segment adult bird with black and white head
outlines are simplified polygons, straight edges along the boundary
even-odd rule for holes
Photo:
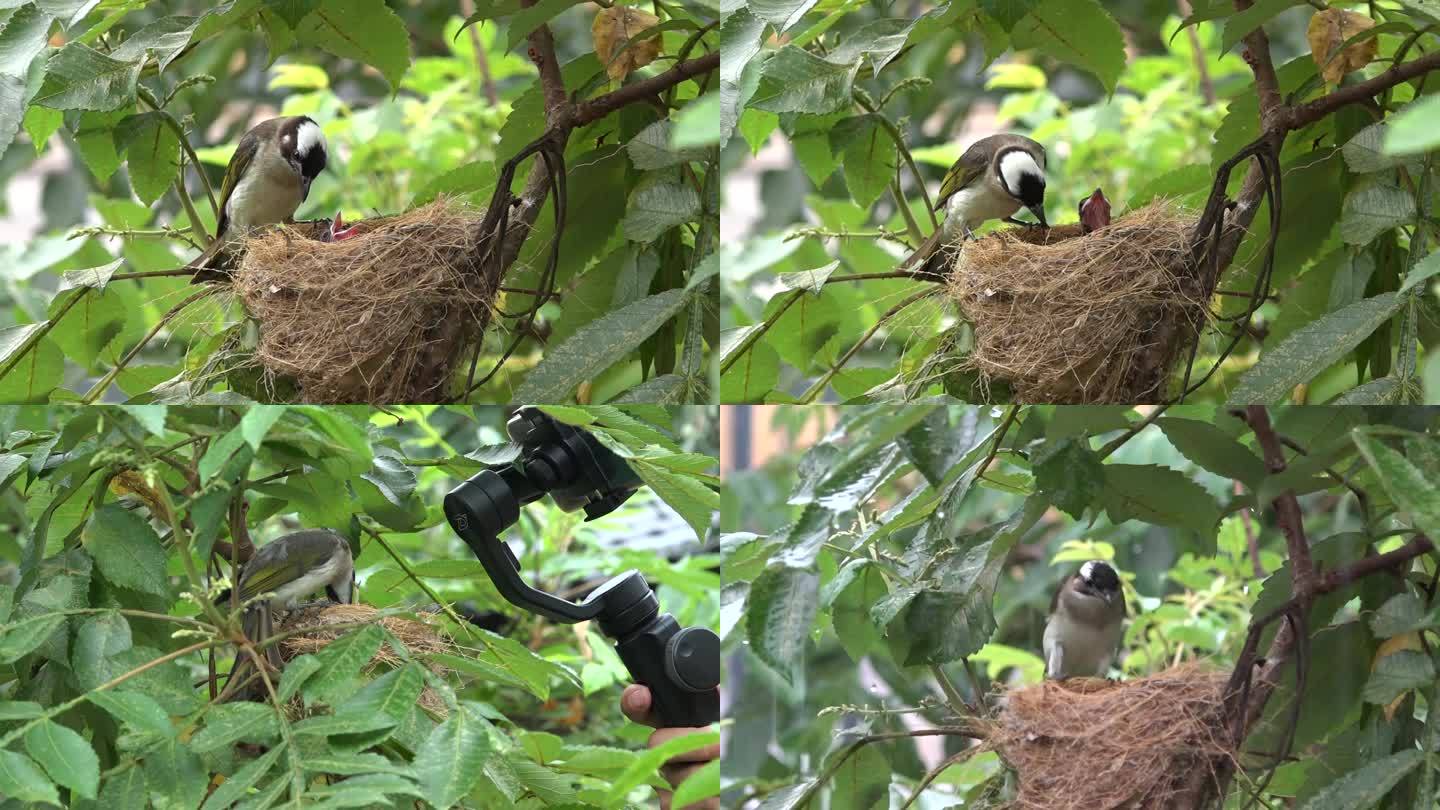
[[[1062,679],[1073,677],[1104,677],[1120,645],[1124,620],[1128,613],[1120,579],[1114,568],[1102,560],[1091,560],[1084,563],[1077,572],[1064,580],[1052,599],[1049,616],[1043,634],[1043,646],[1047,678]]]
[[[270,119],[257,124],[243,135],[227,167],[220,194],[216,237],[203,253],[187,266],[197,271],[194,282],[226,278],[217,268],[224,262],[230,244],[257,228],[289,221],[307,196],[314,179],[327,167],[328,147],[320,126],[308,116],[290,116]]]
[[[939,260],[949,251],[942,250],[973,236],[973,230],[985,222],[998,219],[1016,224],[1029,225],[1012,217],[1023,206],[1036,216],[1040,226],[1048,227],[1044,207],[1046,152],[1042,145],[1027,137],[1014,134],[996,134],[978,140],[966,150],[946,174],[935,204],[936,212],[944,210],[945,218],[941,225],[900,268],[923,264],[925,273],[943,275]]]

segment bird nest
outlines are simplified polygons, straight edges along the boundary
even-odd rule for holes
[[[1008,691],[1002,711],[987,735],[988,744],[1016,771],[1020,791],[1010,810],[1162,810],[1176,806],[1177,797],[1198,774],[1214,775],[1222,763],[1233,760],[1235,751],[1225,743],[1223,696],[1227,675],[1198,664],[1185,664],[1144,678],[1114,683],[1089,679],[1045,683]]]
[[[447,399],[457,359],[482,338],[492,314],[499,283],[498,274],[482,267],[483,245],[477,229],[484,212],[442,200],[400,215],[357,222],[352,237],[329,243],[313,238],[314,226],[296,225],[268,231],[245,240],[244,257],[233,277],[233,288],[249,315],[259,323],[259,342],[253,355],[273,391],[278,380],[292,381],[304,401],[319,403],[370,403],[433,402]]]
[[[1008,384],[1017,403],[1136,403],[1162,400],[1177,357],[1195,340],[1204,321],[1206,297],[1191,261],[1193,215],[1163,199],[1131,212],[1109,225],[1082,236],[1079,225],[1006,230],[966,243],[957,251],[947,283],[949,297],[974,329],[974,347],[964,360],[986,388],[996,380]]]
[[[279,642],[281,660],[287,663],[299,655],[318,652],[342,636],[356,629],[357,622],[374,623],[379,612],[374,606],[356,603],[308,607],[288,612],[275,628],[277,632],[296,630],[302,631]],[[413,656],[423,657],[436,654],[455,652],[454,644],[427,622],[395,616],[382,616],[377,622]],[[382,644],[365,666],[368,671],[382,666],[386,669],[398,668],[406,662],[390,644]],[[442,716],[446,713],[444,701],[427,685],[419,697],[419,705],[433,715]],[[434,663],[428,665],[432,672],[442,675],[448,670]]]

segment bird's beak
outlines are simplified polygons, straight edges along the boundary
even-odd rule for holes
[[[1041,204],[1027,206],[1028,210],[1036,217],[1040,225],[1048,228],[1048,223],[1046,219],[1044,208]]]

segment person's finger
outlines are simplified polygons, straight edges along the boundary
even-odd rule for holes
[[[720,757],[720,746],[717,742],[671,757],[668,763],[705,763]],[[651,735],[647,744],[651,748],[655,748],[671,740],[689,735],[697,731],[703,731],[707,729],[687,728],[663,728],[658,730]]]
[[[623,691],[621,701],[622,712],[633,722],[659,729],[659,722],[653,710],[651,693],[647,687],[637,684],[632,684]]]

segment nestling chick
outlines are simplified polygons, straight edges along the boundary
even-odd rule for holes
[[[1084,562],[1078,572],[1064,580],[1052,599],[1049,617],[1042,637],[1047,679],[1063,679],[1073,677],[1103,677],[1107,673],[1121,641],[1124,620],[1128,612],[1119,577],[1109,564],[1098,559]]]

